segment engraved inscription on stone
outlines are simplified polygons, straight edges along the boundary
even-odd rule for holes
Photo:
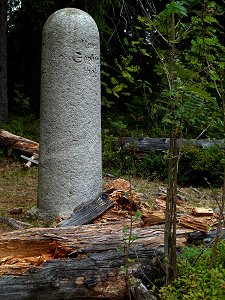
[[[90,61],[98,61],[99,60],[99,56],[95,54],[88,54],[84,55],[85,60]]]
[[[83,58],[82,60],[82,53],[78,51],[76,51],[72,57],[75,62],[78,63],[82,62]]]
[[[87,40],[86,38],[82,38],[81,41],[83,43],[87,46],[89,47],[92,46],[96,46],[96,42],[92,42],[91,40]]]
[[[83,69],[88,75],[92,75],[98,72],[99,72],[98,66],[99,62],[99,55],[92,53],[88,54],[90,53],[83,54],[79,51],[75,51],[74,54],[73,56],[72,54],[72,58],[75,63],[84,63],[83,68]],[[97,65],[96,64],[97,62]]]
[[[86,71],[89,75],[94,74],[98,72],[98,68],[89,66],[84,66],[85,73]]]

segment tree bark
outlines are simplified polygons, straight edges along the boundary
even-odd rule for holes
[[[13,300],[34,299],[46,299],[50,300],[59,299],[127,299],[127,279],[120,267],[125,264],[125,254],[134,259],[128,267],[128,276],[140,280],[148,287],[150,282],[159,276],[162,271],[161,260],[163,252],[163,241],[164,229],[142,228],[137,226],[133,228],[133,234],[137,234],[137,239],[133,241],[127,253],[123,253],[127,237],[122,227],[128,222],[115,222],[117,223],[98,224],[61,228],[30,229],[2,234],[0,242],[0,287],[2,299]],[[188,230],[179,230],[177,234],[178,243],[183,245],[188,235]]]
[[[95,219],[100,216],[107,210],[112,207],[113,207],[114,204],[112,200],[108,198],[108,194],[106,193],[101,193],[97,198],[90,202],[86,204],[82,204],[75,208],[74,212],[72,214],[69,218],[62,221],[56,226],[61,227],[74,226],[88,224]]]
[[[5,0],[1,0],[0,3],[0,121],[5,122],[7,122],[8,118],[8,108],[7,87],[7,1]]]

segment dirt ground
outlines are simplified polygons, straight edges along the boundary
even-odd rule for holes
[[[43,226],[43,223],[33,221],[28,219],[26,212],[37,205],[38,168],[34,165],[28,169],[23,168],[22,162],[13,162],[5,161],[0,163],[0,217],[9,217],[18,220],[31,223],[37,227]],[[200,187],[187,187],[185,188],[179,188],[178,192],[185,204],[204,207],[208,207],[216,209],[218,200],[220,201],[222,191],[219,189],[208,189]],[[131,183],[135,191],[143,194],[144,201],[152,208],[154,208],[155,200],[160,192],[166,191],[166,183],[157,181],[149,181],[145,179],[135,178],[131,178]],[[0,232],[12,230],[9,226],[3,223],[0,223]],[[104,177],[104,183],[112,179],[108,177]]]

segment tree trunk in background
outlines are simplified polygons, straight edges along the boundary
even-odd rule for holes
[[[7,88],[7,7],[7,1],[5,0],[1,0],[0,3],[0,121],[6,122],[8,119],[8,107]]]

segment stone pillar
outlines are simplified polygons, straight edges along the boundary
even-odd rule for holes
[[[40,123],[40,146],[38,200],[38,210],[51,218],[57,215],[68,217],[78,205],[87,203],[96,197],[102,190],[101,128],[100,70],[100,56],[99,33],[95,22],[88,14],[78,9],[66,8],[57,11],[50,16],[44,25],[43,34],[41,92]]]

